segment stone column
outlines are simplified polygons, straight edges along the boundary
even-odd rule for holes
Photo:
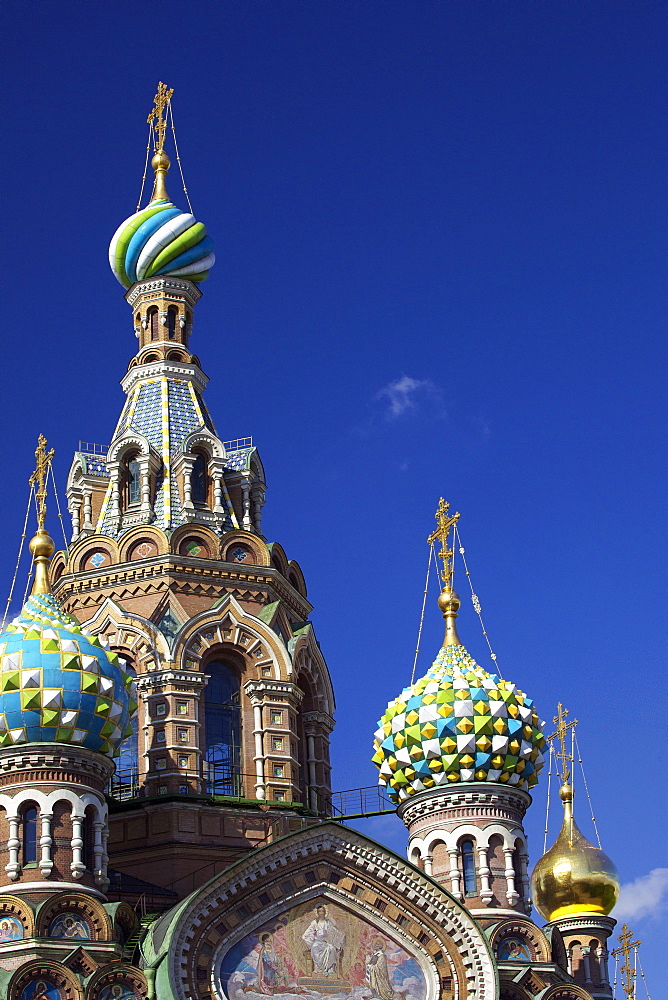
[[[141,483],[141,511],[149,515],[153,513],[151,502],[150,477],[150,460],[149,456],[139,456]]]
[[[94,528],[92,521],[92,491],[88,489],[84,491],[83,504],[83,530],[88,530],[92,531]]]
[[[262,508],[264,500],[263,489],[255,487],[252,492],[252,504],[253,512],[252,516],[255,530],[259,536],[261,534],[262,514]]]
[[[459,852],[456,847],[447,849],[450,862],[450,870],[448,876],[450,880],[452,895],[461,901],[462,897],[460,887],[460,880],[461,878],[459,866]]]
[[[514,906],[519,898],[519,894],[516,890],[515,881],[515,871],[513,863],[513,848],[504,845],[503,850],[505,862],[506,894],[509,905]]]
[[[43,877],[48,877],[51,873],[53,867],[53,863],[51,859],[51,848],[52,844],[51,827],[52,814],[44,811],[40,810],[41,831],[40,842],[40,854],[39,867]]]
[[[94,874],[96,883],[99,884],[103,880],[105,875],[103,861],[103,832],[105,828],[105,822],[95,821],[93,825],[94,837],[93,851],[94,859]]]
[[[478,874],[480,878],[481,888],[481,898],[486,905],[489,905],[493,897],[493,893],[490,882],[491,871],[488,864],[487,847],[476,844],[476,848],[478,856]]]
[[[5,869],[10,879],[15,880],[19,877],[21,868],[19,861],[19,852],[20,848],[19,829],[20,819],[18,815],[8,815],[9,831],[9,836],[7,844],[9,855],[9,861],[5,867]]]
[[[266,796],[265,781],[265,772],[264,765],[265,763],[263,741],[262,706],[262,700],[256,697],[251,697],[251,702],[253,707],[254,719],[254,729],[255,753],[254,758],[256,773],[256,780],[255,787],[257,799],[264,800]]]
[[[75,501],[69,505],[68,509],[71,517],[72,527],[72,533],[71,540],[75,541],[80,533],[80,504]]]
[[[242,476],[241,480],[241,484],[243,499],[243,504],[242,527],[248,531],[252,530],[253,526],[250,514],[250,508],[251,504],[250,495],[250,481],[248,476]]]
[[[214,502],[213,509],[215,513],[220,513],[224,512],[223,499],[222,474],[215,473],[213,476]]]
[[[429,853],[424,856],[424,873],[430,876],[433,874],[433,854]]]
[[[580,948],[583,961],[584,969],[585,982],[589,984],[592,983],[590,956],[590,951],[589,947],[584,946]]]
[[[85,866],[82,859],[83,847],[83,824],[84,820],[83,816],[72,815],[71,819],[72,825],[72,838],[71,842],[72,852],[72,861],[70,867],[73,878],[80,879],[85,871]]]

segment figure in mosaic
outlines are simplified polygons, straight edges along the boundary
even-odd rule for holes
[[[327,916],[326,906],[317,906],[315,916],[302,936],[302,940],[306,943],[309,948],[313,964],[313,976],[335,977],[338,969],[339,957],[345,945],[346,936],[337,926],[335,922]]]
[[[373,942],[372,951],[366,961],[366,982],[373,992],[373,996],[379,1000],[404,1000],[403,994],[396,992],[392,984],[385,948],[385,943],[380,937]]]
[[[61,1000],[61,992],[51,983],[44,980],[39,980],[30,984],[21,992],[20,1000]]]
[[[0,919],[0,943],[11,940],[15,940],[22,939],[24,935],[22,924],[15,918],[10,916]]]
[[[81,939],[89,940],[91,936],[87,923],[75,914],[59,914],[52,923],[49,930],[49,936],[56,938]]]
[[[266,995],[273,995],[277,988],[286,982],[287,978],[282,960],[274,948],[272,935],[268,933],[260,934],[260,947],[258,959],[257,991]]]

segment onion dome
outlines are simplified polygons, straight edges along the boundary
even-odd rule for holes
[[[580,831],[573,817],[573,789],[567,781],[561,787],[559,793],[564,805],[564,818],[560,833],[555,843],[537,863],[532,874],[532,893],[534,904],[541,915],[550,922],[566,916],[593,915],[608,915],[615,905],[619,894],[619,883],[617,871],[614,864],[604,852],[590,843]]]
[[[55,743],[76,745],[111,756],[119,756],[121,741],[132,733],[131,720],[138,707],[132,696],[133,679],[121,669],[117,654],[104,649],[98,637],[86,633],[75,618],[65,612],[50,591],[48,565],[56,546],[44,528],[46,509],[46,481],[54,451],[46,452],[46,439],[40,434],[36,452],[37,466],[29,481],[35,488],[38,528],[30,544],[35,570],[32,592],[21,612],[0,635],[0,748],[35,743]]]
[[[196,282],[205,280],[215,261],[212,239],[207,235],[205,226],[190,213],[182,211],[169,200],[165,185],[165,179],[171,161],[163,150],[158,150],[151,161],[157,177],[152,199],[148,206],[132,215],[121,224],[112,238],[109,249],[109,260],[112,271],[122,285],[128,288],[137,281],[161,276],[180,277]]]
[[[497,782],[527,789],[535,786],[543,763],[542,752],[545,741],[533,701],[511,683],[481,668],[462,645],[455,628],[460,599],[452,588],[452,551],[447,548],[447,534],[460,515],[448,516],[448,505],[441,499],[437,513],[438,528],[428,541],[441,540],[441,556],[444,562],[442,577],[446,585],[437,600],[446,622],[444,645],[426,675],[408,687],[388,705],[375,733],[373,761],[379,769],[379,783],[386,786],[391,799],[399,803],[424,790],[455,783],[476,782]]]

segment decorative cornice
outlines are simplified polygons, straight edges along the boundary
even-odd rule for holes
[[[495,807],[502,805],[518,811],[522,817],[532,800],[529,793],[516,787],[490,782],[471,782],[427,790],[406,800],[399,805],[397,811],[407,826],[435,812],[466,806],[486,806]]]
[[[125,393],[129,394],[136,383],[163,375],[169,378],[177,378],[191,381],[200,392],[204,392],[209,380],[200,367],[196,365],[173,361],[161,360],[133,366],[121,379],[121,385]]]
[[[193,309],[203,294],[196,285],[189,281],[172,277],[159,277],[136,282],[125,294],[125,299],[132,308],[143,296],[161,293],[166,295],[170,292],[178,293]]]
[[[138,691],[146,692],[155,687],[162,687],[180,683],[187,684],[194,687],[204,687],[208,679],[208,675],[195,671],[185,671],[167,668],[148,672],[137,677],[136,684]]]
[[[93,777],[105,785],[116,768],[114,764],[108,757],[85,748],[62,744],[26,744],[18,746],[0,749],[0,772],[16,773],[18,781],[20,773],[47,768],[78,771],[89,778]]]
[[[618,922],[614,918],[600,914],[592,914],[594,913],[574,916],[566,916],[550,922],[544,927],[557,927],[561,933],[577,932],[583,930],[594,928],[603,930],[610,934]]]

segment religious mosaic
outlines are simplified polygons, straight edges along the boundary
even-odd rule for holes
[[[531,961],[531,956],[527,944],[520,938],[514,937],[507,937],[498,945],[497,952],[497,957],[499,961]]]
[[[4,916],[0,918],[0,943],[13,940],[18,940],[24,938],[24,931],[23,926],[20,920],[13,916]]]
[[[60,938],[89,940],[91,936],[90,930],[86,922],[76,914],[72,913],[64,913],[57,916],[52,922],[49,928],[49,936],[53,938]]]
[[[19,1000],[62,1000],[62,995],[60,991],[51,981],[40,979],[29,984],[20,994]]]
[[[266,996],[326,998],[338,997],[359,1000],[425,1000],[427,989],[424,975],[415,958],[401,946],[355,914],[322,898],[294,908],[266,923],[247,936],[225,955],[220,970],[220,983],[227,1000],[258,1000]]]

